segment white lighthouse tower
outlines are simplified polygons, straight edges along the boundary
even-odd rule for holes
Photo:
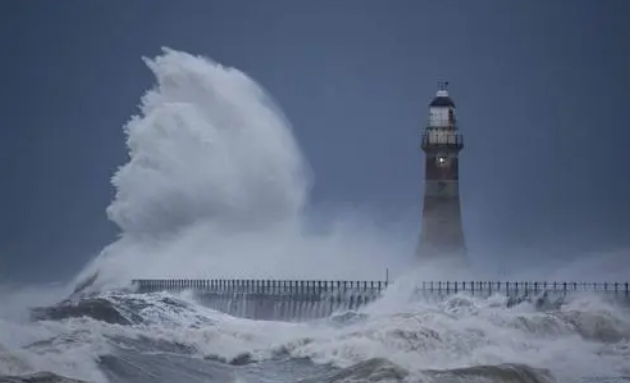
[[[466,260],[466,249],[462,224],[459,191],[459,153],[464,148],[463,135],[459,132],[455,112],[455,105],[448,92],[448,82],[439,83],[438,91],[429,105],[429,121],[422,135],[421,147],[425,154],[424,198],[422,218],[422,229],[417,248],[417,256],[423,259],[430,259],[443,258]]]

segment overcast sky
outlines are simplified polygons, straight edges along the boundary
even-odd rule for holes
[[[141,95],[154,81],[140,57],[158,55],[162,46],[207,56],[246,72],[270,92],[288,117],[316,177],[312,205],[348,205],[371,211],[381,219],[419,225],[423,168],[418,136],[427,119],[427,106],[439,81],[448,79],[466,141],[460,165],[464,226],[470,247],[477,250],[552,248],[567,258],[580,256],[576,249],[612,249],[630,245],[630,126],[627,113],[630,96],[630,2],[626,0],[484,1],[357,0],[337,1],[248,0],[212,1],[38,1],[0,0],[0,179],[0,277],[18,281],[46,281],[68,277],[117,235],[116,227],[106,220],[105,209],[113,196],[109,177],[127,159],[122,127],[135,111]]]

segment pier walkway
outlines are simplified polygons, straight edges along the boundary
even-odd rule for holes
[[[337,311],[355,310],[377,299],[386,289],[389,283],[385,281],[256,280],[218,279],[137,279],[132,282],[140,293],[167,291],[175,292],[192,290],[204,305],[231,315],[255,319],[293,320],[297,321],[325,317]],[[507,296],[512,302],[518,302],[524,299],[556,299],[571,294],[588,293],[603,294],[630,302],[630,282],[516,282],[468,281],[426,281],[418,284],[414,292],[418,297],[438,300],[451,295],[461,293],[482,297],[500,294]]]

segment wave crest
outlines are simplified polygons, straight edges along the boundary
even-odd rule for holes
[[[116,197],[107,210],[108,216],[128,235],[162,234],[179,230],[200,221],[211,221],[221,226],[239,230],[295,219],[306,202],[309,180],[306,164],[292,136],[290,127],[270,98],[258,84],[238,70],[224,67],[208,59],[165,48],[163,55],[145,61],[156,77],[157,85],[143,96],[139,115],[132,118],[125,128],[130,159],[113,177],[112,182],[116,189]]]

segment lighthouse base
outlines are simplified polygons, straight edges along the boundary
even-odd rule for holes
[[[416,250],[416,254],[420,259],[427,260],[445,259],[454,260],[458,260],[465,264],[468,260],[461,218],[461,210],[458,197],[453,196],[447,197],[425,196],[423,213],[422,230]]]

